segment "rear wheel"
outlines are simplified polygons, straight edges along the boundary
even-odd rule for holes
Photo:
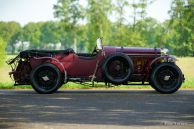
[[[154,70],[152,72],[150,82],[151,86],[157,91],[161,93],[173,93],[177,91],[180,87],[183,81],[183,75],[179,67],[173,63],[163,63],[154,68]]]
[[[30,77],[32,85],[32,86],[36,92],[43,94],[47,94],[55,92],[61,85],[62,77],[61,73],[57,67],[55,65],[51,64],[47,63],[49,64],[43,64],[35,68],[31,73]]]
[[[110,82],[114,84],[121,84],[126,83],[129,79],[129,78],[132,73],[133,69],[133,65],[132,60],[126,55],[121,53],[117,53],[115,54],[110,56],[106,59],[104,64],[103,66],[103,70],[105,77],[106,81]]]

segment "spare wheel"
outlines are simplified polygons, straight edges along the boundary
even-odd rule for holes
[[[116,53],[112,55],[111,55],[108,57],[106,59],[103,65],[102,70],[103,68],[103,73],[105,77],[105,80],[114,84],[122,84],[127,82],[133,71],[133,63],[130,57],[122,53]]]

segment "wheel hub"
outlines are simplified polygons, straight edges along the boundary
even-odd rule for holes
[[[44,76],[41,78],[45,81],[49,81],[50,80],[48,76]]]
[[[171,68],[167,68],[165,67],[161,69],[158,74],[158,81],[162,87],[167,89],[172,88],[173,88],[175,84],[177,79],[176,72],[177,71],[173,71],[175,70]]]
[[[164,81],[167,81],[171,78],[169,77],[171,76],[167,75],[165,76],[164,77]]]
[[[116,71],[120,71],[121,68],[120,65],[118,65],[115,67]]]

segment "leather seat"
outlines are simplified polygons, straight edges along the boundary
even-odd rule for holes
[[[91,60],[96,58],[97,56],[97,54],[93,54],[85,53],[77,53],[77,54],[80,59],[87,60]]]
[[[53,56],[59,54],[65,55],[70,53],[74,53],[74,50],[71,48],[69,48],[65,50],[27,50],[20,52],[20,57],[22,58],[26,58],[36,56],[40,57],[47,56]]]

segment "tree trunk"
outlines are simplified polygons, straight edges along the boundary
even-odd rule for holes
[[[77,40],[75,36],[74,38],[74,42],[73,47],[75,52],[77,52]]]
[[[134,10],[133,14],[134,12],[133,17],[133,31],[135,31],[135,30],[136,24],[135,26],[136,22],[136,13],[137,9],[136,5],[135,0],[133,0],[133,12]]]
[[[15,47],[12,43],[11,46],[11,54],[15,54]]]
[[[24,43],[25,42],[21,41],[21,49],[23,52],[24,48]]]

